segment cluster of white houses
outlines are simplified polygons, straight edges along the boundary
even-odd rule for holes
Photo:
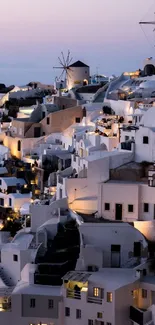
[[[125,75],[100,87],[86,85],[70,90],[67,96],[47,98],[43,104],[37,104],[29,117],[18,118],[13,120],[7,131],[2,130],[0,136],[1,143],[0,150],[0,207],[8,207],[30,219],[29,225],[24,223],[23,228],[11,239],[10,233],[1,229],[0,234],[0,324],[33,325],[69,325],[73,324],[98,325],[155,325],[155,150],[155,109],[153,97],[153,86],[147,85],[150,81],[154,83],[153,77],[128,80]],[[20,190],[27,187],[26,178],[11,176],[3,165],[12,155],[26,163],[31,164],[33,171],[39,172],[42,197],[36,200],[31,192],[25,193]],[[54,166],[44,183],[43,179],[44,169],[50,168]],[[131,88],[134,95],[131,99],[125,100],[131,94]],[[150,90],[150,100],[144,96]],[[139,92],[137,93],[137,82],[139,82]],[[87,67],[82,66],[84,72]]]

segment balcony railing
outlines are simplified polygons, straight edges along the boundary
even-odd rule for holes
[[[66,297],[68,298],[75,299],[81,299],[81,292],[75,290],[67,289],[66,293]]]
[[[94,297],[88,296],[87,299],[88,304],[89,303],[102,304],[102,299],[98,297]]]
[[[140,325],[145,325],[149,323],[152,319],[152,315],[151,311],[143,310],[136,308],[132,306],[130,308],[130,319],[134,322]]]

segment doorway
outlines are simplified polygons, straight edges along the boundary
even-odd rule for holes
[[[111,245],[111,267],[114,268],[119,268],[121,263],[121,246],[119,245]]]
[[[141,242],[134,242],[134,257],[141,257]]]
[[[122,204],[116,204],[115,207],[115,220],[120,221],[122,221]]]
[[[35,127],[34,130],[34,138],[39,137],[40,137],[40,131],[41,131],[40,127]]]

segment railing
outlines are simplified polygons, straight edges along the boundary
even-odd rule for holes
[[[100,304],[101,306],[102,302],[102,299],[98,297],[94,297],[88,296],[87,298],[87,302],[90,303]]]
[[[67,298],[76,299],[81,299],[81,292],[75,290],[67,289],[66,292],[66,296]]]

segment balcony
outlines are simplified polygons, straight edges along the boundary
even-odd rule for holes
[[[101,306],[102,302],[102,299],[99,297],[94,297],[88,296],[87,298],[87,302],[90,303],[100,304]]]
[[[79,291],[68,289],[66,291],[66,296],[67,298],[76,299],[81,299],[81,292]]]
[[[130,319],[134,322],[140,325],[145,325],[149,323],[152,319],[152,315],[151,311],[143,310],[136,308],[132,306],[130,306]]]

